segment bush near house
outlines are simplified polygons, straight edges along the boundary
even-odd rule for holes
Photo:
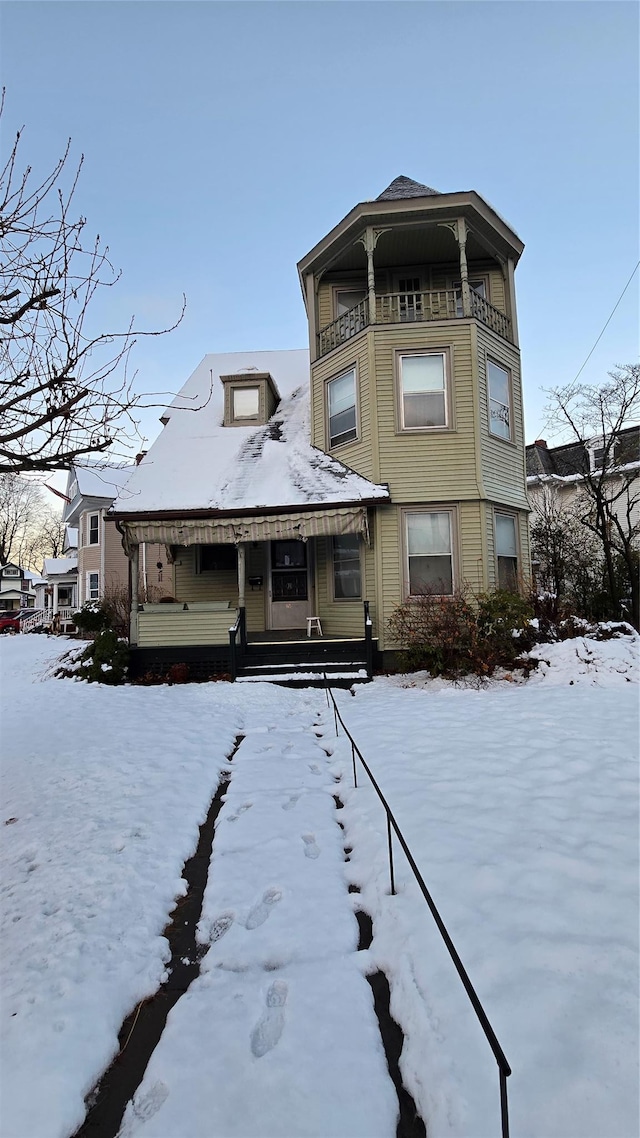
[[[452,679],[469,674],[488,677],[499,667],[512,668],[522,653],[531,648],[536,640],[535,630],[529,622],[535,613],[530,602],[517,594],[501,590],[475,595],[468,589],[462,589],[450,597],[424,593],[399,606],[390,617],[389,626],[391,633],[405,651],[408,669],[426,669],[433,675]]]
[[[120,636],[112,608],[105,600],[99,601],[93,600],[85,603],[80,611],[74,614],[74,622],[80,631],[92,638],[81,651],[75,650],[62,659],[60,668],[56,674],[62,677],[73,677],[112,685],[126,682],[129,660],[129,650],[127,640]]]

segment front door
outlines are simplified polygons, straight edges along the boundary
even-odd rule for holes
[[[269,626],[271,630],[301,629],[306,627],[306,619],[309,614],[309,591],[307,549],[307,544],[299,540],[279,540],[271,542],[271,562],[269,600],[270,613]]]

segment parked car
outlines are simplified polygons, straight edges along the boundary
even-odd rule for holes
[[[0,633],[11,632],[20,632],[20,613],[7,613],[0,616]]]

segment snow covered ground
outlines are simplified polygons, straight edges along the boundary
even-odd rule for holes
[[[177,1004],[122,1126],[122,1138],[268,1137],[393,1138],[396,1106],[364,972],[382,966],[392,985],[392,1010],[406,1033],[401,1068],[433,1138],[488,1138],[499,1133],[497,1072],[490,1051],[399,850],[395,851],[398,897],[388,896],[385,816],[367,781],[351,789],[351,748],[336,734],[322,692],[284,690],[265,684],[106,688],[40,677],[62,644],[43,637],[1,638],[3,794],[2,1095],[0,1130],[4,1138],[69,1138],[84,1116],[84,1098],[115,1053],[121,1020],[162,980],[168,955],[162,932],[175,899],[185,891],[180,876],[238,733],[246,736],[233,761],[231,783],[218,823],[199,936],[209,947],[200,976]],[[513,1138],[638,1138],[637,941],[638,929],[637,660],[629,641],[582,641],[546,647],[540,671],[525,685],[500,683],[479,691],[395,677],[337,695],[344,717],[384,789],[514,1070],[509,1086]],[[355,903],[375,918],[372,949],[358,954]],[[339,830],[332,794],[345,801]]]

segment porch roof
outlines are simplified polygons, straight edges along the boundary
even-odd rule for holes
[[[123,546],[128,554],[135,545],[143,543],[160,543],[168,546],[189,546],[199,544],[237,544],[245,542],[294,539],[305,540],[314,537],[357,533],[369,540],[366,506],[352,506],[324,510],[292,511],[271,514],[191,518],[119,520],[119,527],[123,535]]]

